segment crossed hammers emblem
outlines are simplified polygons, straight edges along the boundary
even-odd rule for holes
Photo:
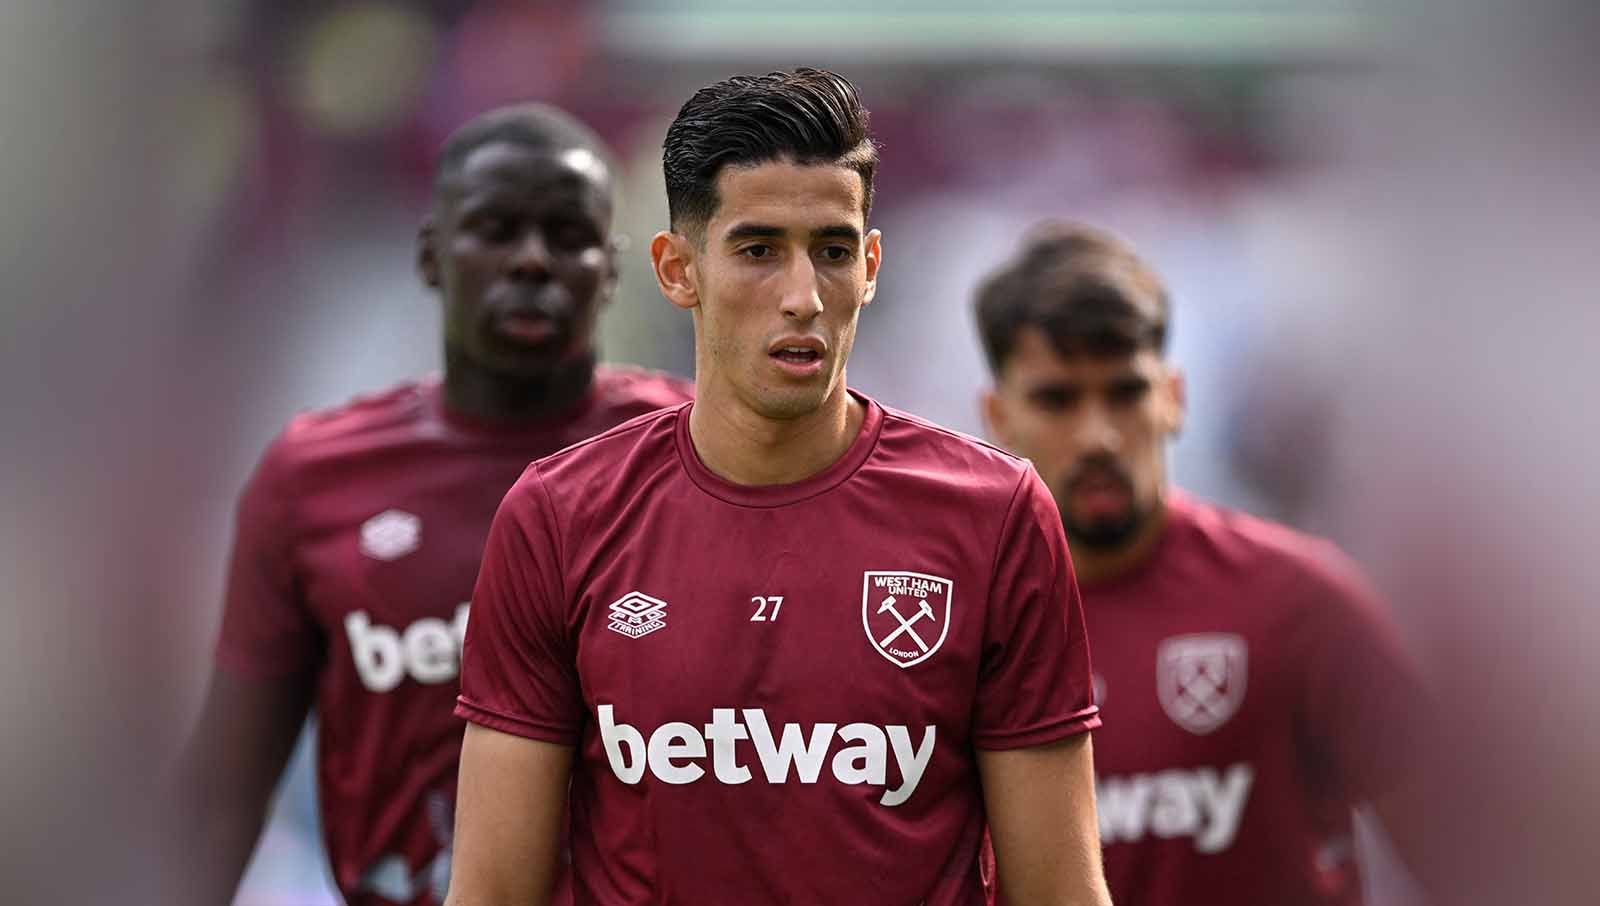
[[[933,610],[926,599],[917,599],[918,611],[908,619],[901,614],[896,607],[897,598],[890,594],[881,603],[877,612],[881,614],[887,612],[895,618],[900,626],[879,642],[880,647],[886,647],[894,640],[903,634],[908,634],[916,643],[924,653],[929,652],[929,644],[915,631],[914,624],[924,618],[936,621]]]

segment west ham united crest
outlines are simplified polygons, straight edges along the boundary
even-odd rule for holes
[[[874,649],[891,662],[902,668],[913,666],[931,657],[941,646],[947,634],[953,587],[951,580],[921,573],[898,571],[866,571],[864,575],[862,616],[865,632]]]
[[[1197,735],[1208,734],[1221,726],[1237,712],[1245,694],[1247,671],[1247,647],[1244,638],[1231,634],[1197,634],[1168,638],[1159,645],[1157,653],[1157,689],[1161,705],[1170,718],[1181,727]]]

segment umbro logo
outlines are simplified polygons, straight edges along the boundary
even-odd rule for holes
[[[389,509],[367,520],[360,528],[360,550],[365,556],[384,561],[392,561],[411,553],[420,546],[421,522],[417,516],[398,509]]]
[[[635,591],[631,592],[609,605],[610,617],[608,628],[631,638],[638,638],[665,627],[666,602]]]

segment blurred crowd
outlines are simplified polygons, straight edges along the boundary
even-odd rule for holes
[[[1068,216],[1128,236],[1167,278],[1175,297],[1172,357],[1188,371],[1193,414],[1172,459],[1178,482],[1197,494],[1334,537],[1371,570],[1440,688],[1438,777],[1423,806],[1462,903],[1579,903],[1597,887],[1586,831],[1599,804],[1600,700],[1588,667],[1600,645],[1599,579],[1587,543],[1600,535],[1600,411],[1584,390],[1600,324],[1596,284],[1597,15],[1587,4],[1420,3],[1381,11],[1325,0],[1139,4],[1119,17],[1101,3],[880,4],[761,15],[724,3],[294,2],[170,0],[156,4],[10,4],[0,14],[6,303],[0,306],[6,581],[3,871],[18,902],[88,902],[141,876],[152,778],[192,715],[214,635],[232,500],[262,445],[290,414],[438,367],[437,312],[412,263],[438,142],[469,116],[507,100],[540,99],[574,111],[612,144],[623,169],[621,230],[634,239],[601,334],[606,358],[692,373],[690,321],[658,297],[642,247],[666,221],[658,153],[664,126],[693,88],[726,74],[823,64],[858,84],[883,148],[873,225],[884,231],[885,267],[851,364],[851,383],[887,402],[976,435],[983,366],[969,311],[972,288],[1033,221]],[[240,900],[244,904],[330,903],[302,750]],[[1373,882],[1388,903],[1413,902],[1379,855]]]

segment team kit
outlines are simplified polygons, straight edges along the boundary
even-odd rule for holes
[[[593,327],[615,284],[614,165],[602,142],[574,118],[541,104],[496,109],[464,125],[441,149],[432,204],[418,237],[418,272],[443,309],[444,372],[294,419],[267,450],[241,498],[211,690],[180,776],[188,875],[174,901],[213,902],[233,895],[283,758],[231,759],[220,753],[279,740],[314,713],[319,805],[331,879],[351,906],[522,904],[1140,904],[1362,904],[1352,813],[1405,791],[1412,775],[1403,744],[1424,692],[1385,603],[1332,543],[1195,498],[1169,483],[1165,452],[1186,411],[1182,371],[1165,353],[1171,301],[1157,272],[1122,238],[1076,223],[1041,224],[994,266],[970,302],[992,383],[975,391],[990,437],[972,438],[885,405],[848,385],[845,364],[886,258],[869,219],[878,154],[855,86],[830,71],[802,69],[715,82],[688,100],[662,143],[670,220],[648,249],[661,293],[695,324],[695,381],[598,361]],[[254,789],[224,834],[218,797]]]

